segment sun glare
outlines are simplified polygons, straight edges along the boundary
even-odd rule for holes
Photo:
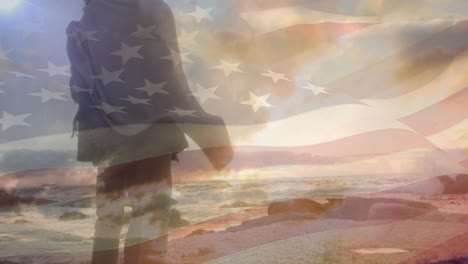
[[[256,179],[261,176],[263,171],[258,169],[243,169],[239,170],[224,170],[219,172],[215,172],[211,177],[211,179],[225,180],[228,181],[247,180],[251,180]]]
[[[244,179],[248,179],[254,177],[256,177],[259,173],[260,171],[256,169],[244,169],[239,171],[238,170],[237,175],[238,177]]]
[[[19,2],[19,0],[0,0],[0,11],[5,12],[13,10],[18,4]]]

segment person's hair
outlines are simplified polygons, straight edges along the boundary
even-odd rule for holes
[[[84,0],[85,5],[88,5],[90,1],[91,0]]]

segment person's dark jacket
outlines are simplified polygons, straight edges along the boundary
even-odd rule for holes
[[[71,23],[67,29],[68,41],[68,50],[72,75],[70,83],[73,100],[80,105],[75,122],[78,133],[78,159],[82,161],[97,161],[105,158],[115,160],[112,162],[124,162],[163,154],[180,152],[188,146],[183,133],[192,134],[186,128],[181,130],[180,124],[191,124],[210,123],[218,125],[224,124],[221,119],[207,114],[192,95],[182,68],[174,19],[170,7],[161,0],[92,0],[84,9],[84,13],[80,21]],[[138,52],[128,57],[122,56],[122,47],[130,47]],[[202,138],[197,143],[210,144],[209,139]],[[200,131],[196,131],[194,136],[200,138]],[[152,85],[153,91],[145,89]]]

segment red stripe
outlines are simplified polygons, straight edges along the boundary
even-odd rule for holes
[[[468,104],[468,89],[466,88],[461,91],[449,97],[444,100],[425,109],[400,119],[400,121],[424,135],[427,136],[440,132],[468,118],[468,112],[467,108]]]
[[[229,167],[234,169],[257,168],[287,165],[310,164],[329,164],[346,162],[358,160],[374,158],[380,155],[384,155],[414,149],[437,149],[434,145],[423,137],[411,131],[399,129],[385,129],[383,130],[372,131],[315,145],[294,147],[254,147],[244,146],[236,147],[234,159]],[[210,165],[199,151],[187,151],[180,154],[181,163],[176,167],[180,171],[174,175],[179,177],[184,181],[190,181],[190,176],[186,175],[186,171],[206,170],[210,169]]]

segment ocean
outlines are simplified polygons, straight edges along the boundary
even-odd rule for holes
[[[347,176],[303,178],[240,180],[224,180],[202,181],[173,185],[173,198],[177,202],[172,207],[180,211],[182,218],[188,220],[193,225],[217,217],[245,210],[249,208],[267,205],[274,201],[300,197],[308,197],[318,200],[330,197],[361,193],[370,193],[389,189],[422,179],[422,175],[357,175]],[[51,201],[42,205],[22,205],[18,207],[0,208],[0,257],[35,254],[41,254],[63,252],[78,252],[91,250],[95,219],[94,186],[62,186],[49,185],[34,188],[15,190],[16,194],[22,196],[31,196]],[[66,212],[78,212],[90,217],[78,220],[65,221],[58,218]]]

